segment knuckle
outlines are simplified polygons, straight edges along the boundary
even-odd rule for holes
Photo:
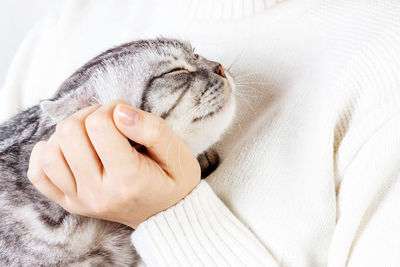
[[[29,180],[33,183],[35,183],[39,180],[41,179],[40,165],[38,161],[42,150],[46,144],[46,142],[44,141],[39,141],[33,148],[30,157],[29,164],[27,172],[27,176]]]
[[[33,183],[35,183],[41,179],[40,173],[32,168],[29,168],[27,172],[27,176],[29,180]]]
[[[47,143],[46,141],[40,141],[38,142],[34,145],[34,146],[32,150],[32,153],[34,153],[41,150]]]
[[[73,203],[72,199],[66,195],[61,199],[59,200],[58,204],[62,206],[66,211],[70,213],[74,213],[74,210],[72,209]]]
[[[85,121],[85,126],[87,130],[87,131],[94,132],[98,132],[102,131],[106,128],[109,127],[109,114],[103,111],[96,111],[87,117]]]
[[[58,123],[56,127],[56,133],[60,135],[60,136],[67,137],[74,133],[75,133],[81,129],[82,128],[82,124],[80,120],[76,118],[72,117],[70,117]]]
[[[51,166],[57,163],[59,159],[59,153],[55,147],[51,146],[46,146],[48,147],[45,147],[39,156],[39,163],[41,167],[46,167]]]
[[[84,212],[86,211],[83,205],[74,197],[72,197],[67,195],[63,195],[65,196],[58,200],[57,201],[56,203],[60,205],[63,209],[72,214],[77,214],[87,216],[91,215]]]
[[[30,157],[30,162],[36,162],[36,160],[43,150],[47,143],[46,141],[40,141],[33,146]]]

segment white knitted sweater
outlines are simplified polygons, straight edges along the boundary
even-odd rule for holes
[[[181,202],[141,224],[132,236],[132,241],[147,266],[276,266],[400,266],[400,2],[395,0],[327,0],[287,0],[276,3],[272,0],[145,0],[139,1],[119,0],[89,1],[69,0],[58,10],[53,11],[30,34],[20,48],[10,70],[0,98],[2,119],[52,94],[63,80],[82,64],[105,49],[130,40],[160,36],[177,37],[191,41],[199,53],[227,66],[235,60],[232,70],[238,84],[239,106],[236,123],[217,146],[223,160],[219,168]]]

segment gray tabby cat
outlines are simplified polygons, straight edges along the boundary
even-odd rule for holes
[[[90,61],[63,83],[53,98],[42,102],[17,115],[0,126],[0,266],[135,266],[138,260],[130,241],[131,229],[121,224],[69,214],[59,206],[42,195],[31,185],[26,176],[30,152],[36,142],[48,139],[55,129],[55,124],[82,108],[95,104],[103,104],[116,99],[122,99],[132,105],[161,116],[191,148],[194,154],[198,156],[205,175],[212,171],[218,158],[215,154],[202,153],[219,139],[233,119],[235,107],[234,84],[231,76],[217,63],[196,55],[189,44],[169,39],[136,41],[108,50]]]

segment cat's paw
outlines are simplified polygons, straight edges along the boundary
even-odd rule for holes
[[[198,160],[201,168],[201,176],[203,180],[205,178],[214,171],[218,166],[220,161],[219,158],[218,154],[215,150],[211,149],[208,149],[210,150],[204,152],[197,157]]]

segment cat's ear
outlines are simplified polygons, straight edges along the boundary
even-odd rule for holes
[[[89,96],[81,94],[78,96],[75,94],[68,94],[58,99],[54,100],[45,100],[40,103],[40,107],[44,115],[54,124],[55,124],[68,117],[77,111],[81,109],[90,105]]]

